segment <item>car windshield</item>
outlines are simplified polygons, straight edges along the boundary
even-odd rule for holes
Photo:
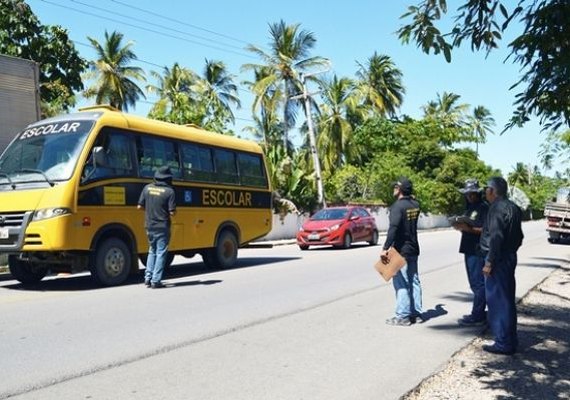
[[[69,120],[53,120],[55,122],[32,125],[18,135],[0,157],[0,185],[9,184],[13,186],[19,183],[34,182],[46,182],[52,184],[56,181],[68,180],[71,176],[87,137],[94,124],[94,121],[80,120],[75,121]]]
[[[321,210],[314,214],[311,218],[313,220],[335,220],[347,218],[346,217],[348,213],[348,209],[342,208],[337,209],[325,209]]]

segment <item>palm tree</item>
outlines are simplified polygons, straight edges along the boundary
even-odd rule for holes
[[[425,120],[433,125],[432,134],[435,134],[439,143],[446,147],[451,147],[454,143],[463,142],[470,142],[473,138],[472,132],[466,116],[466,112],[470,104],[463,103],[459,103],[460,95],[444,92],[441,96],[438,92],[437,100],[428,102],[423,108]]]
[[[129,41],[126,45],[122,45],[123,34],[113,31],[110,35],[105,30],[105,40],[102,46],[97,40],[90,37],[88,39],[97,52],[98,60],[90,62],[90,71],[84,76],[88,79],[95,79],[95,83],[83,93],[86,98],[94,97],[98,104],[106,102],[120,110],[128,111],[129,106],[134,106],[139,98],[146,98],[143,92],[137,84],[136,81],[145,81],[144,72],[141,68],[129,66],[130,62],[138,58],[131,49],[133,42]]]
[[[213,119],[219,118],[223,120],[228,119],[233,123],[235,118],[231,108],[232,105],[239,108],[241,105],[238,95],[237,85],[233,81],[234,76],[228,73],[225,64],[221,61],[211,61],[206,59],[202,80],[199,83],[202,89],[198,90],[202,98],[202,101],[206,103],[206,108]]]
[[[357,87],[359,93],[363,100],[364,104],[379,114],[394,116],[397,110],[402,104],[405,91],[402,81],[402,72],[395,65],[390,57],[386,55],[380,55],[375,52],[368,60],[366,64],[357,63],[359,68],[356,75],[359,80]]]
[[[321,95],[323,102],[321,106],[321,114],[318,120],[317,127],[319,132],[318,137],[318,148],[321,155],[321,159],[325,170],[331,171],[335,168],[340,166],[343,160],[351,159],[353,153],[357,151],[355,147],[350,145],[353,129],[346,116],[351,112],[355,112],[358,105],[357,96],[354,89],[354,82],[347,78],[338,78],[335,74],[332,79],[324,82],[321,88]]]
[[[488,133],[493,133],[491,127],[495,125],[495,121],[490,112],[486,107],[480,105],[473,109],[473,114],[469,117],[470,122],[470,126],[475,136],[476,149],[476,153],[478,157],[478,143],[484,143],[486,139]]]
[[[525,186],[530,184],[530,176],[531,172],[529,168],[522,162],[518,162],[511,173],[508,175],[508,179],[509,185],[513,186]]]
[[[186,124],[190,123],[199,124],[202,122],[199,116],[197,95],[193,92],[193,88],[199,78],[192,70],[182,67],[176,62],[171,68],[165,67],[161,74],[152,70],[151,74],[157,81],[158,85],[147,85],[147,92],[158,95],[159,99],[154,105],[149,113],[149,117],[174,123],[181,124]]]
[[[465,113],[469,106],[469,104],[463,103],[458,103],[461,96],[453,93],[444,92],[441,96],[438,92],[436,101],[430,101],[427,105],[423,107],[424,115],[426,117],[435,119],[441,122],[444,127],[461,127],[464,125]]]
[[[296,113],[300,102],[291,98],[302,92],[301,74],[305,73],[314,68],[321,68],[328,65],[328,60],[321,57],[309,57],[310,50],[315,46],[316,40],[312,32],[300,29],[300,24],[288,25],[282,20],[278,23],[269,24],[270,38],[270,50],[266,51],[255,45],[249,45],[247,49],[256,54],[262,59],[263,64],[247,64],[243,65],[243,70],[252,70],[257,73],[263,69],[264,73],[258,76],[259,80],[254,83],[251,88],[255,95],[255,103],[259,103],[261,98],[268,93],[280,93],[280,100],[277,104],[283,110],[285,128],[284,143],[288,147],[288,130],[296,124]],[[319,82],[315,76],[309,76],[308,81]]]

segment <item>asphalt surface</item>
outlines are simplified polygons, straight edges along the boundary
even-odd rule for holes
[[[371,268],[381,248],[358,245],[348,250],[319,249],[302,252],[293,245],[240,252],[240,266],[226,271],[206,271],[199,260],[175,260],[180,265],[167,277],[168,289],[153,291],[136,282],[117,288],[100,289],[93,286],[88,276],[50,279],[34,288],[25,289],[12,280],[0,280],[0,355],[0,398],[41,399],[396,399],[415,387],[424,379],[442,368],[456,352],[466,346],[481,332],[480,328],[459,328],[455,321],[470,310],[470,296],[461,256],[457,253],[458,233],[446,230],[421,233],[420,274],[424,291],[424,309],[431,319],[424,324],[407,327],[390,327],[383,322],[393,314],[394,290]],[[524,224],[525,243],[519,254],[517,295],[522,296],[569,258],[569,247],[548,245],[543,221]]]

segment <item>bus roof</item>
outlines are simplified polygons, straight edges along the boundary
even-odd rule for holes
[[[108,120],[114,120],[115,125],[123,125],[125,122],[127,127],[134,130],[166,137],[174,139],[188,139],[194,142],[222,147],[232,148],[257,153],[261,153],[261,148],[258,143],[250,140],[242,139],[206,130],[194,125],[190,124],[186,126],[152,119],[121,112],[115,108],[107,105],[96,105],[78,109],[80,112],[76,114],[69,114],[76,116],[83,114],[91,114],[93,119],[101,119],[104,126]],[[117,117],[123,120],[122,124],[116,120]]]

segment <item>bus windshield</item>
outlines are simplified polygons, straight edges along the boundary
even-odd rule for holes
[[[83,120],[76,121],[62,120],[61,121],[32,126],[21,132],[0,157],[0,184],[12,184],[30,182],[47,182],[62,181],[70,179],[81,151],[85,144],[86,139],[95,121]]]

